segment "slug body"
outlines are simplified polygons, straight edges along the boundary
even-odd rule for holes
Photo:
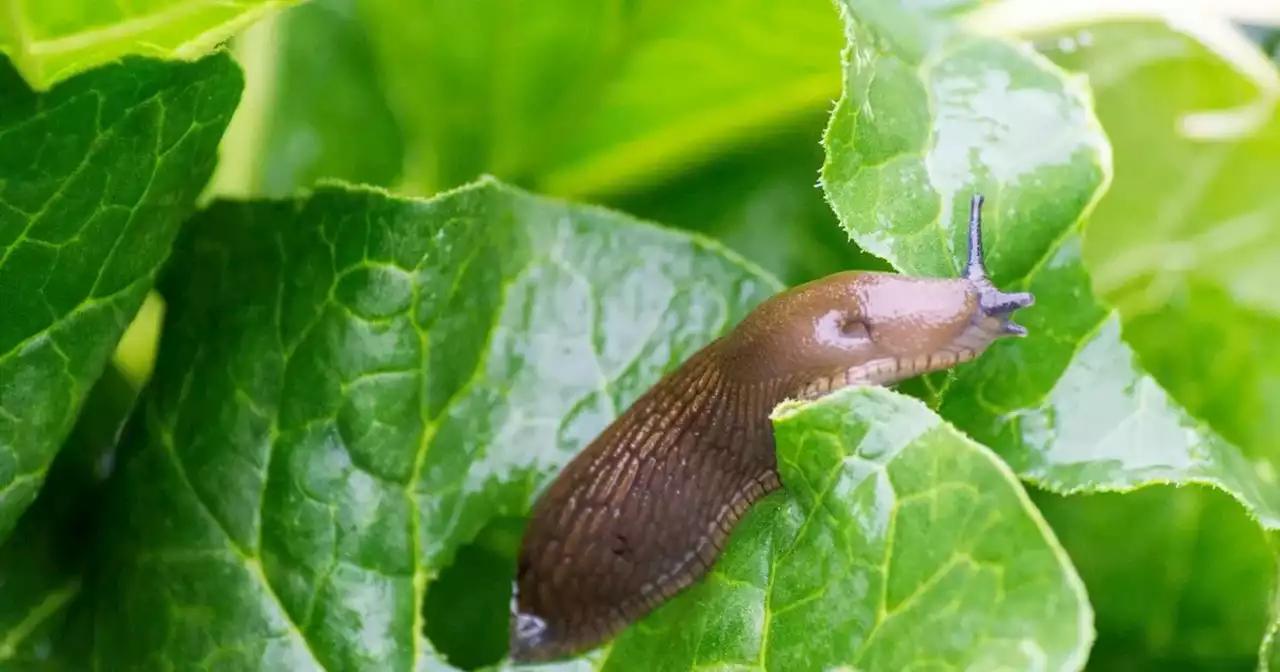
[[[535,504],[520,550],[511,615],[510,656],[517,662],[552,661],[597,647],[703,576],[716,560],[731,531],[753,503],[780,487],[770,413],[784,399],[815,398],[849,385],[888,385],[923,373],[946,369],[979,356],[997,338],[1027,334],[1009,315],[1034,301],[1029,293],[1002,293],[988,281],[981,250],[981,196],[974,196],[971,208],[968,263],[963,277],[955,279],[915,278],[889,273],[844,271],[786,291],[762,303],[728,334],[706,346],[648,390],[565,468]]]

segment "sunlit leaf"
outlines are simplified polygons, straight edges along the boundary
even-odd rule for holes
[[[128,2],[101,2],[93,0],[10,0],[0,15],[0,53],[9,57],[30,86],[43,91],[63,80],[130,55],[139,55],[158,58],[196,59],[207,55],[222,42],[264,15],[300,0],[132,0]]]

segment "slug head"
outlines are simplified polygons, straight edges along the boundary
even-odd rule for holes
[[[758,308],[725,340],[724,351],[738,375],[791,380],[794,394],[802,398],[815,397],[844,386],[860,384],[888,385],[920,374],[946,369],[979,356],[993,341],[1006,336],[1025,336],[1027,330],[1011,320],[1014,311],[1032,305],[1035,298],[1027,292],[1005,293],[996,288],[988,278],[981,245],[981,195],[971,201],[968,260],[962,276],[954,279],[920,278],[888,273],[850,271],[831,275],[776,296]]]

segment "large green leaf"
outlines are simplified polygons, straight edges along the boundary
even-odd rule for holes
[[[0,73],[0,301],[5,316],[0,322],[0,541],[8,535],[20,513],[32,502],[61,442],[73,426],[82,400],[102,371],[126,326],[139,308],[183,221],[213,168],[218,141],[237,102],[242,80],[230,58],[220,53],[194,63],[171,64],[135,59],[76,77],[46,94],[32,93],[6,63]]]
[[[218,203],[188,225],[163,288],[170,305],[163,347],[144,413],[148,440],[119,472],[110,519],[116,522],[98,596],[96,660],[109,670],[165,661],[181,669],[208,660],[227,665],[284,665],[292,669],[406,669],[434,658],[419,617],[426,585],[494,515],[525,514],[531,495],[624,405],[778,286],[711,243],[654,228],[602,210],[547,201],[485,181],[428,201],[396,200],[378,192],[325,188],[303,202]]]
[[[1013,474],[993,453],[963,436],[915,399],[875,387],[849,388],[811,404],[782,405],[774,414],[780,471],[787,489],[757,505],[740,525],[710,576],[621,636],[594,664],[608,670],[768,669],[773,670],[848,669],[867,670],[1082,669],[1093,638],[1092,614],[1085,592],[1068,559]]]
[[[246,132],[232,147],[223,194],[284,194],[310,186],[315,178],[334,178],[396,188],[402,192],[428,195],[487,174],[551,193],[602,200],[635,193],[801,119],[826,112],[839,90],[840,23],[829,0],[808,0],[779,4],[759,0],[605,3],[557,0],[526,6],[501,0],[460,3],[443,0],[315,0],[282,13],[277,21],[257,26],[242,38],[240,56],[251,76],[264,82],[262,96],[252,96],[236,121]],[[319,57],[310,46],[319,41],[331,46]]]
[[[218,44],[266,13],[300,0],[236,0],[213,2],[206,0],[132,0],[128,2],[104,2],[96,0],[9,0],[0,16],[0,52],[10,57],[27,82],[38,90],[45,90],[60,81],[129,55],[187,59],[200,58],[212,51]]]

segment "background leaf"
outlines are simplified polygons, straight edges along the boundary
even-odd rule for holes
[[[546,201],[485,181],[425,202],[392,199],[377,192],[327,188],[302,202],[221,203],[190,223],[162,289],[170,303],[165,341],[145,410],[147,440],[118,474],[105,578],[95,589],[98,606],[96,660],[105,667],[131,667],[164,660],[180,667],[206,660],[229,665],[284,665],[292,669],[406,669],[435,657],[422,633],[422,593],[433,578],[493,516],[525,514],[532,493],[646,386],[778,288],[775,283],[709,243],[649,227],[609,212]]]
[[[236,40],[236,56],[246,69],[247,93],[223,142],[222,158],[212,191],[224,197],[288,197],[324,178],[386,186],[400,180],[405,160],[402,134],[387,99],[369,38],[357,14],[357,0],[310,0],[258,22]]]
[[[1280,377],[1280,360],[1266,344],[1280,337],[1280,303],[1273,294],[1280,272],[1272,261],[1280,251],[1280,198],[1267,177],[1280,159],[1280,115],[1257,84],[1190,37],[1153,21],[1093,25],[1086,45],[1069,39],[1042,39],[1048,53],[1065,66],[1088,73],[1097,94],[1098,113],[1114,138],[1117,180],[1092,217],[1083,252],[1097,291],[1125,315],[1125,332],[1155,376],[1178,400],[1253,457],[1274,462],[1280,457],[1273,440],[1280,428],[1280,408],[1273,388]],[[1226,137],[1211,139],[1190,136],[1193,121],[1215,111]],[[1257,126],[1228,112],[1257,107]],[[1197,343],[1200,355],[1186,358],[1186,341]]]
[[[758,504],[738,527],[709,577],[618,638],[605,658],[603,670],[744,668],[780,670],[848,668],[861,670],[946,669],[1077,669],[1082,666],[1093,637],[1091,609],[1075,571],[1011,471],[989,451],[965,438],[916,400],[876,387],[848,388],[811,404],[784,405],[774,414],[780,469],[786,489]],[[921,636],[944,629],[946,637]]]
[[[205,56],[219,44],[265,13],[299,0],[232,0],[228,2],[209,2],[205,0],[132,0],[128,2],[97,2],[93,0],[12,0],[0,21],[0,52],[8,56],[29,85],[38,90],[45,90],[60,81],[129,55],[140,55],[161,58],[195,59]]]
[[[44,95],[29,91],[11,68],[0,70],[0,244],[0,300],[6,316],[0,323],[0,541],[7,536],[21,512],[33,501],[57,449],[72,427],[83,399],[107,363],[122,333],[143,301],[182,221],[193,209],[195,199],[213,169],[218,141],[236,104],[241,83],[232,59],[222,53],[191,64],[166,64],[136,59],[77,77]]]
[[[1259,653],[1259,669],[1264,671],[1280,669],[1280,642],[1276,642],[1280,635],[1280,578],[1275,578],[1273,583],[1272,602],[1270,612],[1270,622]],[[1273,554],[1280,557],[1280,534],[1272,533],[1268,535],[1268,541]]]
[[[114,367],[108,367],[87,397],[75,427],[50,468],[46,482],[32,507],[23,515],[9,540],[0,547],[0,670],[82,670],[88,666],[85,626],[92,628],[91,611],[83,594],[84,583],[95,567],[96,535],[102,524],[103,488],[113,469],[119,439],[139,394],[137,384],[129,375]]]
[[[1272,72],[1270,82],[1247,76],[1227,59],[1188,36],[1154,20],[1091,25],[1087,34],[1066,30],[1038,39],[1043,51],[1065,66],[1087,73],[1096,92],[1098,113],[1114,140],[1117,179],[1093,215],[1083,250],[1096,291],[1115,304],[1124,318],[1123,338],[1133,345],[1142,364],[1176,401],[1239,449],[1241,471],[1251,470],[1265,492],[1275,493],[1277,461],[1274,389],[1280,366],[1271,346],[1280,336],[1272,292],[1275,270],[1270,261],[1280,250],[1280,204],[1262,176],[1280,161],[1280,119],[1266,89],[1280,84],[1280,74]],[[1117,633],[1141,627],[1168,631],[1144,639],[1154,659],[1220,662],[1234,657],[1243,669],[1252,669],[1253,645],[1246,640],[1268,627],[1264,596],[1276,589],[1276,562],[1264,536],[1244,530],[1216,497],[1197,489],[1178,494],[1165,510],[1172,520],[1191,510],[1204,525],[1171,525],[1137,503],[1132,511],[1115,501],[1092,509],[1100,529],[1106,520],[1147,518],[1151,527],[1164,530],[1172,549],[1208,548],[1203,559],[1187,561],[1197,570],[1167,591],[1113,591],[1119,600],[1145,595],[1149,603],[1187,604],[1187,595],[1206,595],[1171,623],[1130,612]],[[1122,571],[1119,557],[1081,569],[1088,581],[1092,572],[1111,574]],[[1196,128],[1214,116],[1227,135],[1215,138],[1193,136]],[[1133,658],[1134,647],[1121,658],[1113,648],[1104,660]],[[1274,531],[1274,519],[1262,522]]]
[[[1257,670],[1257,649],[1270,615],[1275,563],[1264,532],[1228,494],[1202,486],[1182,487],[1154,486],[1127,493],[1078,494],[1066,497],[1048,493],[1037,494],[1036,503],[1055,530],[1089,588],[1090,599],[1097,612],[1099,638],[1090,657],[1089,670],[1147,670],[1172,669]]]
[[[297,62],[308,44],[325,37],[341,45],[328,55],[343,73],[327,92],[341,92],[342,104],[332,112],[292,107],[293,96],[271,94],[261,110],[243,112],[263,128],[264,166],[247,193],[283,193],[287,182],[268,182],[276,167],[292,166],[293,187],[307,187],[313,175],[355,179],[425,196],[488,174],[547,193],[599,201],[648,188],[803,117],[826,110],[839,93],[838,54],[841,46],[838,20],[829,0],[804,0],[783,5],[757,0],[615,3],[558,0],[528,6],[496,0],[464,3],[390,0],[317,0],[282,15],[273,38],[276,49],[246,49],[245,62],[252,76],[282,77],[282,86],[313,87]],[[375,110],[362,124],[378,139],[392,132],[383,122],[382,107],[392,110],[404,149],[376,140],[357,154],[347,147],[344,110]],[[355,155],[380,168],[347,175]],[[389,161],[403,161],[404,170],[398,182],[381,169]]]
[[[608,192],[705,152],[707,144],[734,140],[786,117],[823,105],[836,95],[838,82],[834,59],[841,45],[831,6],[824,0],[804,0],[784,5],[759,0],[611,3],[558,0],[533,7],[494,0],[464,3],[369,0],[362,4],[391,96],[410,145],[408,188],[427,194],[487,172],[534,185],[550,193],[584,196]]]
[[[826,114],[805,117],[793,126],[768,134],[703,166],[647,189],[605,199],[605,203],[641,217],[709,235],[758,264],[791,287],[832,273],[853,268],[888,270],[888,264],[858,248],[841,229],[815,178],[824,158],[820,141]]]

